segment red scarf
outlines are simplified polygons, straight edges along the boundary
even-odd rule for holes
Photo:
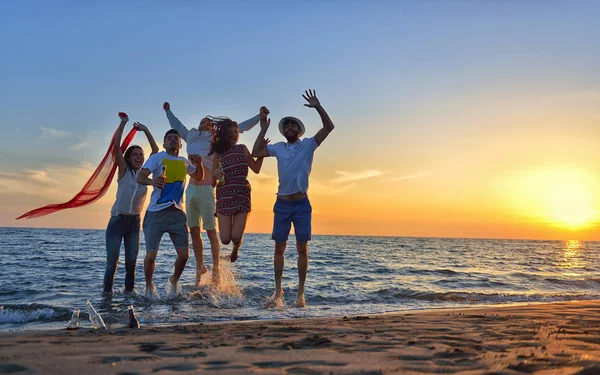
[[[104,196],[113,180],[117,167],[114,155],[114,142],[116,131],[113,135],[107,152],[98,166],[79,193],[78,193],[70,200],[64,203],[56,204],[51,204],[32,210],[20,216],[16,219],[41,217],[64,209],[81,207],[92,203]],[[136,134],[137,130],[135,126],[127,135],[123,141],[120,150],[124,153]]]

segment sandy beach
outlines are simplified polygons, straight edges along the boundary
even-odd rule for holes
[[[577,302],[451,310],[435,310],[364,316],[186,325],[167,327],[144,327],[136,331],[125,327],[103,331],[87,329],[76,330],[13,332],[0,334],[0,373],[112,374],[175,373],[200,373],[237,374],[254,373],[277,374],[425,374],[429,373],[478,374],[570,374],[586,375],[600,374],[600,301],[581,301]]]

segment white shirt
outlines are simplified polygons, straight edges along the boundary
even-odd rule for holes
[[[176,116],[169,109],[166,113],[170,126],[178,132],[181,138],[186,142],[188,155],[196,154],[197,155],[203,156],[203,161],[205,168],[212,169],[212,163],[213,157],[208,155],[210,148],[210,144],[212,140],[212,133],[207,131],[201,131],[197,128],[195,128],[188,130]],[[259,114],[250,119],[238,124],[239,132],[242,133],[254,127],[260,121]]]
[[[174,205],[179,209],[183,210],[182,201],[186,180],[187,173],[194,173],[196,169],[185,157],[179,156],[173,156],[163,151],[149,157],[143,167],[151,172],[152,179],[162,174],[164,165],[166,168],[165,172],[167,182],[162,189],[154,187],[151,196],[150,203],[147,210],[152,212],[159,211]]]
[[[132,171],[131,169],[127,168],[124,176],[118,180],[118,186],[116,196],[116,200],[111,210],[111,216],[126,215],[136,215],[140,214],[144,202],[147,194],[147,186],[137,183],[137,176],[139,175],[139,171]]]
[[[318,146],[314,137],[299,140],[295,143],[279,142],[272,145],[267,145],[267,149],[270,156],[276,156],[278,167],[278,176],[279,180],[278,195],[291,195],[299,192],[306,193],[309,186],[309,178],[312,166],[314,152]]]

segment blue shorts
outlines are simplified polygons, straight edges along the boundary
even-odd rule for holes
[[[294,229],[297,242],[308,242],[311,238],[311,222],[312,208],[308,197],[294,201],[290,201],[281,199],[277,199],[273,209],[274,213],[274,223],[272,239],[278,242],[287,242],[290,231],[292,222],[294,225]]]

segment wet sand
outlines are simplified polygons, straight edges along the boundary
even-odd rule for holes
[[[35,331],[0,333],[0,373],[81,374],[143,374],[148,373],[171,374],[198,373],[231,374],[263,373],[268,374],[535,374],[545,375],[558,374],[600,375],[600,301],[581,301],[577,302],[451,310],[435,310],[363,316],[185,325],[166,327],[143,327],[139,331],[123,327],[104,331],[85,329],[74,331]]]

